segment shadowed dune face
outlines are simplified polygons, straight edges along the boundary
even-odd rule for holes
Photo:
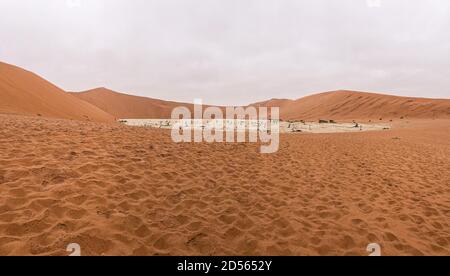
[[[450,124],[448,120],[401,122],[393,131],[353,134],[281,135],[280,151],[276,154],[260,155],[257,144],[186,143],[178,144],[172,142],[169,131],[75,121],[0,115],[0,255],[67,255],[66,246],[71,243],[80,243],[82,255],[354,255],[368,255],[366,248],[369,243],[380,243],[383,255],[448,255],[450,242],[450,202],[448,181],[450,177]]]
[[[364,119],[377,120],[381,119],[418,118],[422,119],[431,118],[450,118],[450,100],[446,100],[402,97],[371,93],[348,91],[334,91],[314,95],[306,97],[293,101],[279,101],[281,109],[281,117],[286,120],[295,119],[311,119],[326,118],[342,120]]]
[[[0,62],[0,113],[18,114],[59,118],[82,120],[88,120],[102,122],[114,122],[114,117],[100,109],[69,94],[52,84],[38,76],[32,73],[11,65]]]

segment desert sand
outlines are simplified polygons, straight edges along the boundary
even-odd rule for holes
[[[0,255],[67,255],[66,246],[70,243],[80,243],[83,255],[367,255],[366,246],[370,243],[380,243],[383,255],[450,255],[450,120],[401,121],[392,131],[336,134],[282,134],[279,153],[260,155],[257,144],[175,144],[171,140],[169,131],[118,125],[24,116],[0,115]]]
[[[364,123],[389,124],[392,129],[386,131],[322,134],[281,134],[280,149],[276,154],[261,154],[259,143],[188,143],[176,144],[171,140],[170,130],[126,126],[115,122],[120,118],[154,119],[167,118],[176,103],[125,95],[103,89],[75,95],[66,92],[34,74],[0,62],[0,255],[68,255],[67,246],[73,242],[81,245],[81,255],[368,255],[366,248],[369,243],[380,243],[383,255],[450,255],[450,100],[417,99],[348,91],[328,92],[296,100],[272,100],[254,105],[259,106],[280,106],[282,118],[299,120],[331,119]]]
[[[30,72],[15,66],[0,62],[0,113],[28,115],[70,119],[83,120],[102,122],[114,122],[114,117],[100,109],[67,93],[44,79]]]

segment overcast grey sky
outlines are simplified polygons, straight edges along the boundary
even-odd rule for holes
[[[123,92],[157,98],[190,102],[195,98],[203,98],[205,102],[213,104],[243,104],[271,98],[296,98],[316,92],[340,89],[348,89],[383,92],[400,95],[450,98],[450,1],[446,0],[200,0],[0,0],[0,60],[20,66],[39,74],[65,90],[78,91],[103,86]]]

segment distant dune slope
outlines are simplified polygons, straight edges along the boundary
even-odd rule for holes
[[[281,99],[274,99],[262,102],[251,104],[251,106],[259,107],[263,106],[272,107],[276,106],[280,107],[280,117],[285,120],[298,119],[312,120],[323,119],[348,120],[359,119],[368,119],[377,120],[381,119],[416,118],[450,118],[450,100],[445,100],[402,97],[354,91],[332,91],[305,97],[297,100]],[[92,90],[71,94],[94,105],[117,118],[170,118],[173,108],[180,106],[185,106],[192,110],[193,104],[172,102],[123,94],[104,88],[98,88]]]
[[[117,92],[104,88],[97,88],[92,90],[76,93],[70,93],[80,99],[93,104],[94,105],[117,118],[126,118],[130,119],[134,118],[139,119],[149,119],[170,118],[173,108],[180,106],[185,106],[192,110],[193,106],[192,104],[172,102],[143,97],[129,95]]]
[[[259,107],[278,107],[283,108],[293,102],[293,100],[287,99],[271,99],[271,100],[255,103],[250,105],[250,106]]]
[[[40,77],[30,72],[15,66],[0,62],[0,113],[28,115],[81,120],[88,120],[100,122],[110,122],[114,121],[113,116],[92,105],[77,98],[64,91]]]
[[[255,104],[266,106],[280,106],[281,117],[286,120],[291,119],[339,119],[343,120],[362,119],[371,119],[376,120],[380,119],[411,118],[450,118],[450,100],[429,99],[421,98],[402,97],[363,92],[349,91],[332,91],[309,96],[296,100],[271,100],[267,102]]]

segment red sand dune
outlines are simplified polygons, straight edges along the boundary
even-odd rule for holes
[[[149,119],[170,118],[173,108],[180,106],[185,106],[192,109],[194,105],[190,104],[173,102],[149,98],[130,95],[117,92],[104,88],[99,88],[91,90],[77,93],[70,93],[80,99],[81,99],[94,105],[117,118],[125,118],[130,119],[134,118],[139,119]]]
[[[365,119],[379,120],[381,118],[385,119],[414,118],[428,119],[433,118],[450,118],[450,100],[445,100],[402,97],[354,91],[334,91],[313,95],[296,100],[282,99],[274,99],[250,105],[257,107],[263,106],[272,107],[280,107],[280,117],[287,120],[300,119],[314,120],[321,119],[338,119],[342,120]],[[117,118],[170,118],[172,109],[179,106],[186,106],[192,110],[192,104],[172,102],[124,94],[112,91],[105,88],[99,88],[93,90],[72,94],[88,102],[113,115]]]
[[[296,100],[269,100],[271,101],[255,104],[266,106],[280,106],[281,117],[286,120],[295,119],[315,119],[323,118],[347,120],[358,119],[368,119],[379,120],[380,118],[387,119],[398,119],[402,117],[427,119],[432,118],[450,118],[450,100],[430,99],[394,96],[371,93],[352,91],[332,91],[309,96]]]
[[[100,109],[69,94],[35,74],[15,66],[0,62],[0,113],[40,116],[69,119],[88,120],[102,122],[112,122],[114,118]]]
[[[292,103],[293,101],[294,100],[286,99],[272,99],[270,100],[251,104],[251,106],[260,107],[278,107],[282,108]]]
[[[129,95],[112,91],[105,88],[100,88],[78,93],[68,93],[36,75],[20,68],[0,62],[0,113],[32,115],[38,115],[49,117],[105,122],[112,121],[116,118],[170,118],[172,110],[179,106],[185,106],[192,110],[193,104],[173,102]],[[332,91],[305,97],[296,100],[278,99],[252,104],[254,106],[280,107],[281,118],[286,120],[297,119],[313,120],[322,119],[348,120],[359,119],[368,119],[377,120],[381,119],[416,118],[424,119],[437,118],[450,118],[450,100],[444,99],[433,99],[402,97],[354,91]]]

